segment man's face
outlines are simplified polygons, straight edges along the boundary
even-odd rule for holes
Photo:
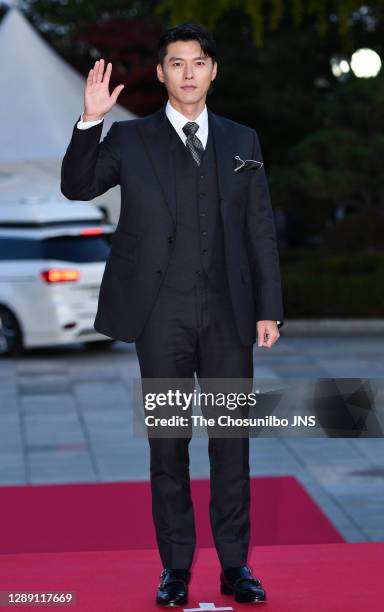
[[[199,41],[193,40],[189,41],[179,41],[173,42],[167,45],[167,51],[163,62],[163,66],[157,64],[157,75],[159,80],[164,83],[168,93],[169,98],[177,100],[181,104],[194,104],[205,98],[211,82],[216,77],[217,67],[217,63],[213,61],[211,57],[204,57]]]

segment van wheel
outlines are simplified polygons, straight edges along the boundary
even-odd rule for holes
[[[0,356],[16,356],[21,354],[23,349],[21,332],[17,320],[9,310],[0,306]]]
[[[87,349],[91,350],[106,349],[110,348],[114,343],[116,341],[113,339],[108,339],[104,340],[87,342],[84,343]]]

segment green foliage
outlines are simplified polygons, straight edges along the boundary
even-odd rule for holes
[[[25,6],[29,7],[30,14],[37,14],[53,23],[72,24],[79,20],[94,20],[113,13],[131,17],[138,16],[145,16],[152,19],[156,16],[170,25],[186,22],[198,22],[213,30],[221,19],[234,11],[239,10],[245,14],[251,25],[253,42],[258,47],[263,47],[266,32],[274,32],[287,22],[298,28],[309,20],[317,34],[324,36],[331,27],[329,15],[334,15],[333,20],[345,47],[349,47],[352,30],[350,19],[352,13],[360,8],[362,4],[360,0],[330,0],[326,2],[322,0],[216,0],[212,3],[205,0],[185,0],[179,3],[172,0],[107,0],[36,0],[25,0]],[[376,0],[370,6],[376,19],[383,20],[384,0]]]
[[[384,214],[375,211],[365,210],[361,212],[348,215],[342,220],[336,223],[325,231],[323,237],[325,247],[334,252],[353,253],[359,252],[380,251],[384,252]]]
[[[25,0],[25,4],[31,16],[39,20],[42,19],[50,22],[53,24],[60,24],[73,28],[80,22],[87,21],[95,21],[106,18],[112,15],[126,17],[147,17],[153,19],[154,6],[157,4],[157,0],[45,0]]]
[[[306,252],[299,261],[283,264],[282,269],[284,303],[286,317],[300,318],[305,317],[335,318],[384,317],[384,276],[382,272],[384,267],[384,255],[337,255],[326,257],[312,256]]]
[[[329,227],[332,210],[336,207],[361,212],[361,217],[355,216],[353,220],[342,222],[349,237],[342,240],[342,227],[339,223],[333,232],[327,229],[327,241],[336,247],[338,240],[347,248],[352,239],[355,230],[355,248],[360,248],[364,241],[359,241],[358,218],[365,224],[367,232],[373,231],[375,224],[373,214],[378,215],[377,224],[384,214],[384,176],[382,170],[382,161],[384,157],[384,117],[382,112],[384,100],[384,77],[379,75],[375,82],[354,78],[348,83],[338,85],[335,89],[312,99],[319,126],[301,139],[291,148],[283,164],[273,164],[270,175],[275,205],[283,208],[295,219],[300,219],[303,242],[314,233],[320,234]],[[380,237],[377,233],[374,244],[378,244]]]
[[[160,15],[166,15],[171,24],[193,21],[201,23],[212,29],[216,26],[218,20],[227,13],[237,9],[242,10],[249,19],[252,26],[253,39],[256,46],[261,47],[264,41],[265,30],[276,31],[285,20],[289,20],[297,27],[301,26],[307,18],[311,19],[318,34],[323,35],[329,30],[329,13],[334,14],[340,36],[346,41],[350,28],[350,17],[352,13],[360,8],[362,3],[358,0],[334,0],[327,2],[320,0],[220,0],[210,3],[205,0],[191,0],[178,3],[173,0],[159,0],[156,7],[156,13]],[[384,6],[384,0],[375,0],[374,7],[377,15],[381,17]]]

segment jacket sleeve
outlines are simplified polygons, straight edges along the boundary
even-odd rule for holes
[[[283,325],[284,318],[280,269],[277,238],[274,217],[270,199],[270,194],[264,165],[259,169],[251,172],[249,199],[247,203],[246,220],[246,234],[247,248],[255,291],[256,320],[274,320],[279,321],[279,328]],[[261,148],[257,134],[254,130],[253,159],[263,162]]]
[[[100,144],[100,138],[102,131],[103,122],[84,130],[78,128],[76,123],[73,129],[72,136],[61,165],[61,193],[70,200],[92,200],[120,182],[120,148],[118,123],[114,122],[102,142]]]

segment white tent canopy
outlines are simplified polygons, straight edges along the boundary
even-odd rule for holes
[[[41,37],[16,7],[8,10],[0,25],[0,200],[34,196],[62,198],[60,191],[60,164],[70,139],[73,127],[83,108],[85,79],[64,61]],[[105,118],[102,136],[103,138],[113,122],[136,117],[117,104]],[[94,202],[105,204],[116,202],[116,188]]]
[[[0,130],[1,138],[0,161],[7,161],[60,158],[64,155],[74,124],[82,111],[85,80],[54,51],[31,26],[22,13],[14,7],[8,11],[0,25],[0,85],[1,97]],[[134,115],[116,105],[106,117],[103,135],[114,121],[133,119]]]

